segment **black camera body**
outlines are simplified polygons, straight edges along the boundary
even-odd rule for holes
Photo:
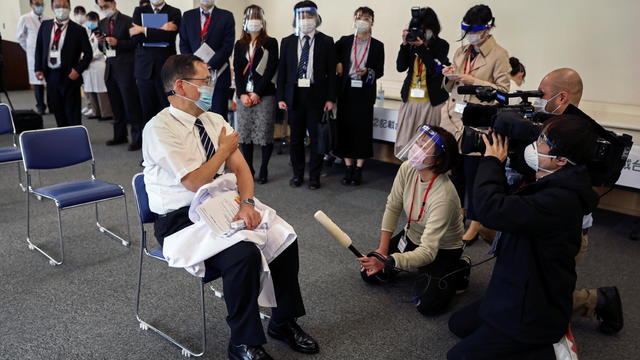
[[[462,121],[465,126],[462,138],[461,151],[464,155],[475,152],[484,153],[485,147],[482,135],[490,128],[497,133],[510,138],[509,147],[509,156],[518,171],[517,164],[522,163],[521,156],[526,146],[537,140],[542,130],[545,121],[555,116],[555,114],[535,113],[532,104],[528,101],[528,97],[540,97],[544,94],[539,91],[520,91],[508,94],[497,91],[493,88],[468,86],[463,88],[459,93],[476,95],[481,101],[497,101],[498,105],[494,106],[474,104],[469,104],[465,107],[462,117]],[[594,145],[595,150],[586,164],[593,186],[613,186],[619,178],[633,144],[631,135],[625,134],[620,134],[607,130],[586,114],[573,105],[570,105],[564,113],[578,116],[587,119],[592,123],[597,139]],[[510,98],[522,98],[522,103],[515,105],[507,105]]]
[[[408,27],[409,32],[406,37],[406,42],[413,42],[418,40],[418,38],[427,41],[425,31],[421,25],[422,18],[425,12],[426,12],[426,8],[412,7],[411,10],[411,19],[409,25],[409,29]]]

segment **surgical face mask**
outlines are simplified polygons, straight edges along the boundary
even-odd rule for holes
[[[164,0],[150,0],[150,2],[152,5],[157,7],[162,5],[163,3],[164,5]]]
[[[86,21],[86,15],[76,15],[74,18],[75,22],[81,25],[83,25]]]
[[[55,8],[54,11],[55,16],[58,21],[65,21],[69,19],[70,9],[66,8]]]
[[[549,155],[545,154],[542,154],[537,151],[537,142],[534,142],[526,147],[524,151],[524,159],[528,166],[536,172],[541,171],[549,173],[555,172],[555,170],[550,170],[539,167],[539,157],[552,158],[556,158],[556,156]]]
[[[263,24],[262,20],[255,19],[253,20],[247,20],[246,25],[246,31],[250,33],[256,33],[260,32],[263,28]]]
[[[414,169],[418,171],[428,168],[434,165],[428,165],[423,162],[429,157],[434,157],[437,155],[430,155],[425,153],[420,145],[416,143],[410,148],[408,156],[408,160],[411,164]]]
[[[33,7],[33,10],[36,15],[42,15],[44,11],[44,6],[40,5]]]
[[[482,40],[482,33],[480,32],[476,33],[467,33],[465,37],[465,38],[471,45],[475,45],[479,44]]]
[[[200,4],[203,6],[208,7],[206,8],[211,7],[215,5],[215,1],[213,0],[200,0]]]
[[[301,32],[306,35],[314,31],[316,27],[316,20],[314,19],[301,19],[299,22],[299,27]]]
[[[102,11],[102,17],[104,18],[108,18],[112,16],[115,12],[116,11],[112,8],[108,8]]]
[[[557,93],[557,94],[553,96],[549,99],[544,99],[540,98],[536,99],[532,105],[534,107],[534,111],[537,112],[552,114],[559,109],[561,105],[558,105],[553,111],[549,112],[546,109],[548,102],[552,100],[560,94],[561,93]]]
[[[356,20],[355,23],[355,27],[358,33],[363,34],[361,33],[366,33],[370,32],[371,26],[371,25],[369,22],[361,20]]]
[[[211,107],[212,103],[212,99],[214,91],[214,88],[210,86],[203,86],[194,84],[185,80],[183,81],[187,83],[198,88],[200,95],[199,99],[194,101],[194,100],[181,96],[182,97],[195,103],[198,107],[204,111],[208,111]]]
[[[431,29],[427,29],[425,32],[425,39],[423,40],[427,41],[430,40],[433,36],[433,31]]]
[[[90,30],[94,30],[98,28],[98,23],[90,21],[86,23],[86,25]]]

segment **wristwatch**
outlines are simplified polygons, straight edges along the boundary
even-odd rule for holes
[[[255,206],[255,202],[253,198],[249,198],[247,199],[241,200],[241,203],[245,204],[249,204],[250,205]]]

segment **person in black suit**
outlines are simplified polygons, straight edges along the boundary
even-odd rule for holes
[[[114,145],[127,143],[127,123],[131,125],[131,142],[128,149],[134,151],[141,148],[142,117],[139,97],[134,76],[134,55],[135,45],[130,36],[129,29],[132,24],[132,18],[118,11],[116,0],[94,0],[102,11],[103,17],[99,24],[101,47],[107,56],[106,64],[105,77],[110,102],[112,107],[115,120],[114,125],[114,138],[107,141],[107,145]]]
[[[55,20],[44,20],[39,30],[36,45],[34,70],[37,78],[41,80],[46,78],[47,86],[47,101],[59,127],[81,124],[81,103],[80,88],[82,84],[82,74],[88,67],[93,57],[92,48],[85,28],[69,20],[70,6],[70,0],[52,0],[52,5],[55,15]]]
[[[298,187],[303,183],[305,164],[305,152],[304,141],[307,130],[310,138],[310,152],[309,189],[314,190],[320,188],[320,175],[322,167],[322,155],[318,150],[318,125],[322,118],[323,111],[332,111],[336,100],[336,58],[333,38],[315,30],[323,22],[317,12],[317,5],[312,1],[300,1],[294,7],[294,19],[295,33],[283,39],[281,45],[276,97],[280,109],[288,111],[288,119],[291,129],[291,144],[290,155],[293,168],[293,175],[289,186]]]
[[[263,9],[256,5],[251,5],[244,10],[245,18],[243,24],[243,31],[241,39],[236,42],[234,50],[234,68],[237,98],[236,129],[240,135],[241,150],[253,174],[253,156],[254,144],[260,145],[262,155],[260,169],[257,182],[264,185],[268,180],[268,165],[273,149],[275,119],[277,107],[275,97],[276,90],[275,81],[278,65],[278,45],[277,40],[267,35]]]
[[[205,44],[216,53],[209,59],[202,59],[207,62],[211,70],[217,72],[217,79],[214,92],[211,111],[220,114],[227,120],[228,114],[228,104],[230,96],[231,76],[229,65],[229,59],[233,51],[235,35],[235,21],[232,13],[214,6],[214,0],[200,0],[200,7],[185,12],[180,29],[180,54],[194,54]]]
[[[395,149],[396,153],[402,149],[415,133],[416,129],[423,125],[431,125],[440,126],[442,108],[449,96],[447,91],[442,87],[443,82],[442,67],[450,64],[448,58],[449,44],[438,36],[441,28],[436,13],[430,8],[421,8],[420,13],[419,28],[420,34],[411,33],[406,28],[403,32],[403,41],[398,54],[396,62],[397,72],[407,72],[401,91],[402,103],[398,113],[397,134]]]
[[[371,36],[371,28],[374,22],[374,11],[368,7],[359,7],[354,14],[356,34],[344,36],[336,43],[338,83],[338,110],[337,133],[338,137],[336,154],[344,159],[346,167],[346,172],[341,184],[348,185],[360,185],[362,181],[362,169],[365,159],[373,156],[373,110],[376,98],[377,79],[383,76],[384,68],[384,44]]]
[[[162,66],[168,57],[176,54],[175,43],[182,17],[180,10],[167,4],[164,0],[151,0],[149,5],[135,9],[132,19],[132,26],[129,30],[130,36],[136,45],[134,75],[136,80],[142,108],[143,124],[147,122],[160,111],[170,105],[164,92],[160,74]],[[154,14],[168,14],[168,22],[158,29],[142,26],[142,14]]]

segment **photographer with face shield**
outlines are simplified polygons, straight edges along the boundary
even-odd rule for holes
[[[318,125],[322,120],[323,112],[332,111],[336,100],[336,58],[334,42],[332,38],[317,30],[322,21],[318,13],[317,6],[313,1],[300,1],[294,7],[294,33],[282,39],[281,44],[276,95],[279,108],[286,111],[291,132],[290,156],[294,174],[289,183],[292,188],[302,186],[305,169],[305,138],[308,131],[310,141],[309,178],[309,190],[320,189],[320,178],[323,156],[319,150],[319,132]]]
[[[479,219],[482,223],[500,232],[491,249],[497,258],[485,296],[479,301],[460,310],[452,315],[449,322],[450,331],[464,339],[448,352],[448,359],[555,359],[553,345],[566,334],[572,314],[573,292],[576,283],[575,258],[580,249],[583,216],[594,210],[598,202],[598,196],[592,189],[590,176],[585,165],[595,152],[594,144],[597,137],[588,120],[577,116],[561,115],[547,121],[538,139],[526,147],[523,154],[527,164],[535,173],[536,181],[522,187],[515,194],[508,195],[503,164],[508,154],[508,140],[497,134],[484,135],[486,150],[476,177],[475,202]]]
[[[462,235],[464,231],[459,201],[455,188],[447,174],[460,158],[457,144],[453,135],[441,128],[423,125],[397,156],[403,161],[396,176],[388,198],[382,222],[379,247],[367,256],[358,259],[362,265],[361,276],[368,283],[377,284],[390,281],[398,270],[409,271],[417,271],[420,275],[415,287],[416,310],[425,315],[433,315],[442,312],[450,302],[457,291],[463,291],[468,283],[469,260],[461,258],[463,250]],[[407,217],[408,221],[401,232],[392,237],[402,211]]]

